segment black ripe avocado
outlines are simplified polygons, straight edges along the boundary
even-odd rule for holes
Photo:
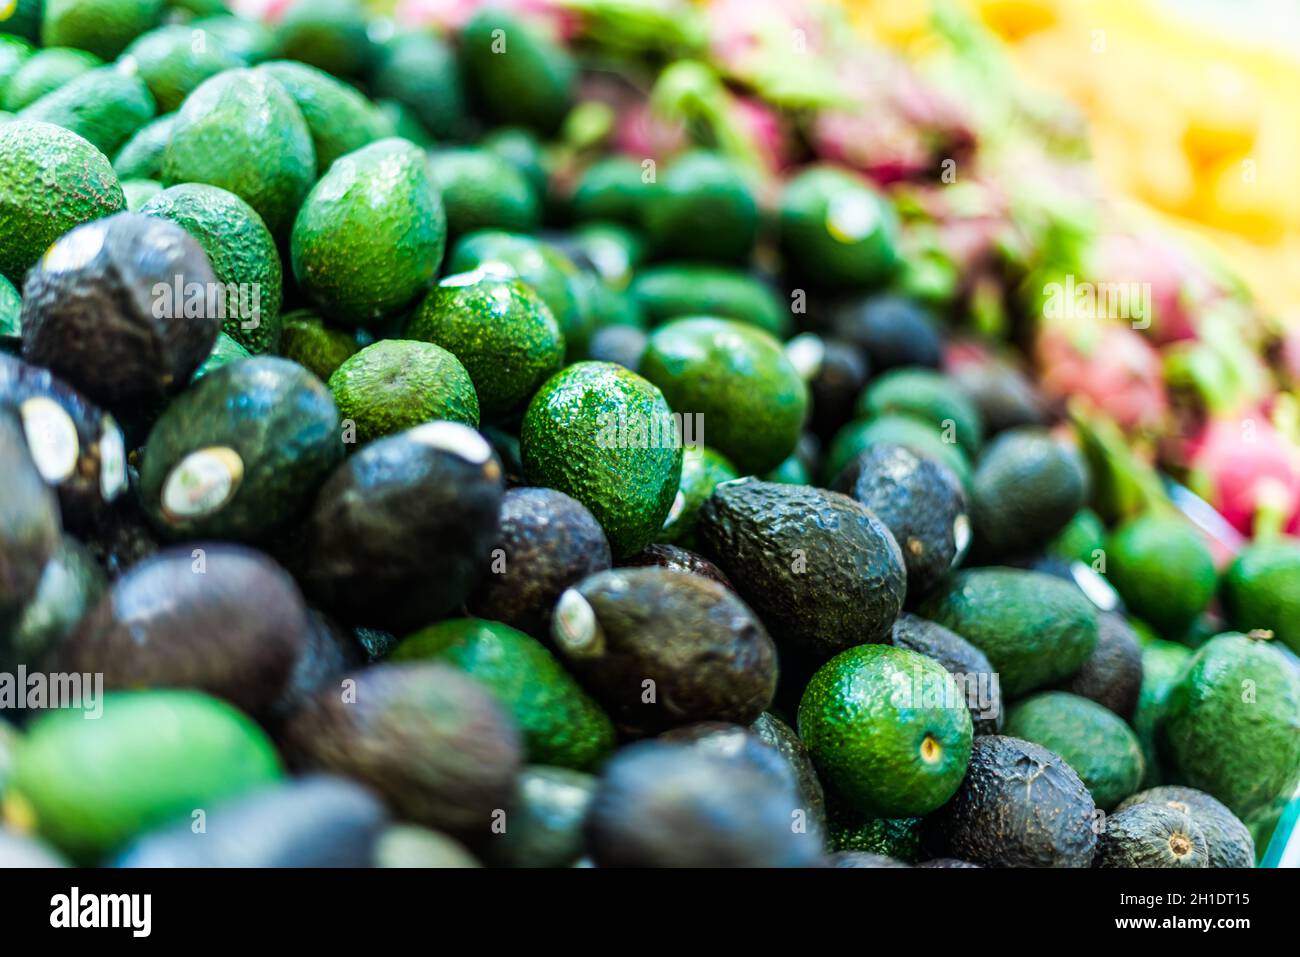
[[[906,591],[906,571],[898,545],[884,524],[866,507],[844,495],[815,488],[744,479],[719,485],[701,509],[696,534],[706,555],[715,561],[781,644],[822,659],[858,643],[887,641],[890,627],[899,614]]]
[[[925,842],[933,852],[993,867],[1089,867],[1097,844],[1094,803],[1082,781],[1064,761],[1046,749],[1020,739],[999,735],[975,737],[966,778],[954,797],[925,821]]]
[[[181,390],[211,351],[222,323],[217,311],[209,306],[208,291],[216,288],[216,279],[206,254],[196,241],[175,223],[131,213],[123,213],[76,228],[57,241],[28,275],[23,290],[23,355],[26,360],[45,366],[97,400],[110,404],[138,398],[156,398]]]
[[[624,567],[657,567],[699,575],[726,586],[734,591],[734,587],[724,573],[714,563],[695,552],[675,545],[663,544],[652,544],[619,564]]]
[[[1171,785],[1153,788],[1133,795],[1120,804],[1116,810],[1122,812],[1133,806],[1143,804],[1159,804],[1188,816],[1204,835],[1209,853],[1209,866],[1217,868],[1232,867],[1250,868],[1255,865],[1255,846],[1249,830],[1227,807],[1206,793],[1190,788]]]
[[[958,687],[964,692],[973,723],[974,734],[996,734],[1001,730],[1004,716],[998,676],[984,653],[950,629],[906,612],[898,618],[891,629],[891,642],[896,646],[920,653],[939,662],[951,675],[962,677]]]
[[[1204,834],[1188,815],[1158,803],[1140,803],[1108,816],[1098,842],[1094,866],[1100,868],[1204,868],[1209,866],[1209,850]]]
[[[1061,689],[1091,700],[1107,708],[1127,721],[1131,719],[1136,709],[1143,679],[1142,650],[1136,634],[1120,613],[1108,612],[1098,614],[1098,639],[1094,650],[1076,673],[1060,685]]]
[[[624,732],[639,736],[694,721],[718,720],[749,724],[771,704],[777,681],[776,649],[762,623],[730,589],[700,576],[657,568],[618,568],[593,575],[561,595],[555,610],[551,638],[571,670],[605,707]]]
[[[36,591],[44,567],[57,548],[61,527],[57,498],[43,480],[32,460],[21,425],[15,416],[0,409],[0,478],[3,482],[4,495],[0,497],[0,627],[7,626]]]
[[[487,442],[477,432],[457,423],[434,421],[370,443],[342,464],[322,487],[308,520],[304,588],[323,606],[347,622],[398,631],[414,630],[461,606],[481,576],[486,573],[504,488],[501,467]]]

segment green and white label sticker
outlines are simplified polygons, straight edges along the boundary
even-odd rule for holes
[[[478,432],[462,424],[446,421],[437,421],[423,424],[410,430],[408,434],[410,439],[433,448],[454,454],[474,464],[484,464],[491,458],[492,452],[491,447]]]
[[[68,413],[55,401],[45,396],[35,396],[24,401],[19,408],[30,453],[40,475],[48,484],[60,484],[74,473],[80,450],[76,427]]]
[[[178,521],[208,515],[224,506],[233,497],[243,479],[244,469],[242,459],[234,450],[227,447],[208,447],[191,453],[173,468],[164,483],[161,499],[162,511],[169,521]]]
[[[568,652],[576,655],[599,652],[600,636],[594,612],[587,600],[575,589],[569,588],[561,595],[556,605],[552,630],[555,641]]]
[[[956,549],[953,562],[954,567],[963,560],[971,542],[971,525],[968,515],[962,512],[953,521],[953,536]]]
[[[880,221],[879,211],[876,203],[870,195],[855,191],[848,191],[833,198],[828,205],[826,217],[826,228],[831,237],[840,242],[846,244],[861,242],[875,231]]]
[[[127,487],[126,457],[122,433],[111,416],[105,416],[102,425],[99,447],[100,471],[100,489],[103,500],[111,502]]]

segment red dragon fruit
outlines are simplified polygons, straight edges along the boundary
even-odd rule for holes
[[[1300,515],[1300,450],[1271,424],[1264,412],[1252,410],[1225,417],[1213,417],[1184,445],[1183,454],[1188,470],[1189,486],[1213,505],[1237,529],[1248,536],[1267,527],[1277,529],[1287,524],[1294,530]]]

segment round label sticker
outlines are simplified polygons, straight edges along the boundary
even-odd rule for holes
[[[43,257],[42,268],[48,272],[57,272],[80,269],[95,258],[102,248],[106,237],[105,230],[101,225],[91,224],[74,229],[51,245]]]
[[[66,411],[56,401],[44,396],[34,396],[21,404],[20,413],[32,458],[43,479],[50,484],[59,484],[73,474],[79,454],[79,441],[75,425]]]
[[[820,370],[825,357],[825,344],[821,338],[811,333],[802,333],[786,343],[785,350],[787,358],[803,380],[809,381],[816,377]]]
[[[859,192],[850,191],[835,197],[830,203],[827,210],[826,221],[827,230],[833,238],[842,243],[848,244],[860,242],[866,238],[876,229],[879,222],[879,212],[875,203],[870,196]]]
[[[966,513],[960,513],[953,521],[953,534],[956,550],[952,565],[955,568],[964,558],[971,542],[971,527],[969,518]]]
[[[490,446],[477,431],[461,424],[448,421],[436,421],[420,425],[410,430],[409,435],[412,440],[433,448],[449,452],[475,464],[483,464],[491,458],[492,450]]]
[[[242,460],[234,450],[226,447],[209,447],[191,453],[173,468],[164,483],[161,500],[164,516],[172,521],[181,521],[210,514],[225,505],[237,490],[244,473]]]
[[[593,609],[583,596],[574,589],[567,589],[561,596],[556,605],[553,630],[555,639],[569,652],[579,654],[597,649],[598,630]]]
[[[100,469],[100,486],[101,494],[105,501],[112,502],[127,487],[126,457],[122,433],[111,416],[105,416],[102,425],[99,447]]]

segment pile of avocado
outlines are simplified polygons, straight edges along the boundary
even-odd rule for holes
[[[584,55],[535,23],[485,6],[452,35],[396,29],[349,0],[298,0],[271,26],[196,0],[21,0],[0,7],[0,673],[101,677],[104,693],[35,703],[26,686],[0,694],[0,863],[199,866],[1253,867],[1300,774],[1300,541],[1253,543],[1221,569],[1195,527],[1171,508],[1098,517],[1085,454],[1018,368],[995,350],[977,371],[946,362],[956,324],[908,289],[905,235],[889,197],[856,172],[823,164],[793,165],[778,196],[760,195],[749,169],[704,136],[658,164],[576,131],[593,116]]]

